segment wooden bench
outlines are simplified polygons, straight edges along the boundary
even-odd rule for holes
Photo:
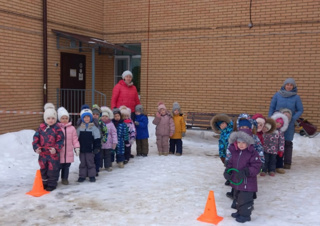
[[[187,129],[197,128],[210,130],[212,129],[210,123],[211,119],[217,114],[221,114],[219,113],[208,113],[192,112],[188,112],[187,114],[187,118],[186,123]],[[239,114],[226,114],[233,119],[233,118],[238,117]]]

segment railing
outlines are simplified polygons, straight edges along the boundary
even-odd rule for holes
[[[106,95],[98,91],[94,90],[94,92],[93,93],[91,89],[72,89],[58,88],[57,91],[57,109],[61,106],[65,107],[70,114],[71,112],[70,116],[74,125],[76,121],[79,117],[78,113],[79,113],[83,104],[88,104],[91,108],[93,104],[97,104],[100,106],[105,106],[106,104]]]

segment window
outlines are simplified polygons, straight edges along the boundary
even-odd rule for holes
[[[130,56],[115,56],[115,71],[114,76],[115,86],[122,78],[122,73],[127,70],[131,70],[129,69],[130,63]]]

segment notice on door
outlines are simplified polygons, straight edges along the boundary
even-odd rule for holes
[[[77,73],[76,74],[76,69],[70,69],[70,77],[76,77]]]
[[[79,73],[79,81],[83,81],[83,73]]]

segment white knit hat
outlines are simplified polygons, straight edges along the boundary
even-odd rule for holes
[[[122,75],[122,79],[123,79],[128,75],[129,75],[133,78],[132,72],[128,70],[127,70],[123,72]]]
[[[127,108],[129,107],[124,106],[120,106],[119,108],[121,113],[121,115],[125,115],[130,117],[131,115],[131,109]]]
[[[55,109],[55,106],[51,103],[46,103],[44,106],[44,115],[43,117],[45,122],[47,118],[51,117],[55,118],[56,121],[57,119],[57,113]]]
[[[114,118],[114,117],[113,113],[109,107],[103,106],[99,109],[101,110],[101,115],[104,116],[108,116],[108,117],[110,120]]]
[[[69,114],[67,110],[63,107],[59,107],[57,111],[58,115],[58,120],[61,121],[61,117],[63,116],[67,116],[69,119]]]

